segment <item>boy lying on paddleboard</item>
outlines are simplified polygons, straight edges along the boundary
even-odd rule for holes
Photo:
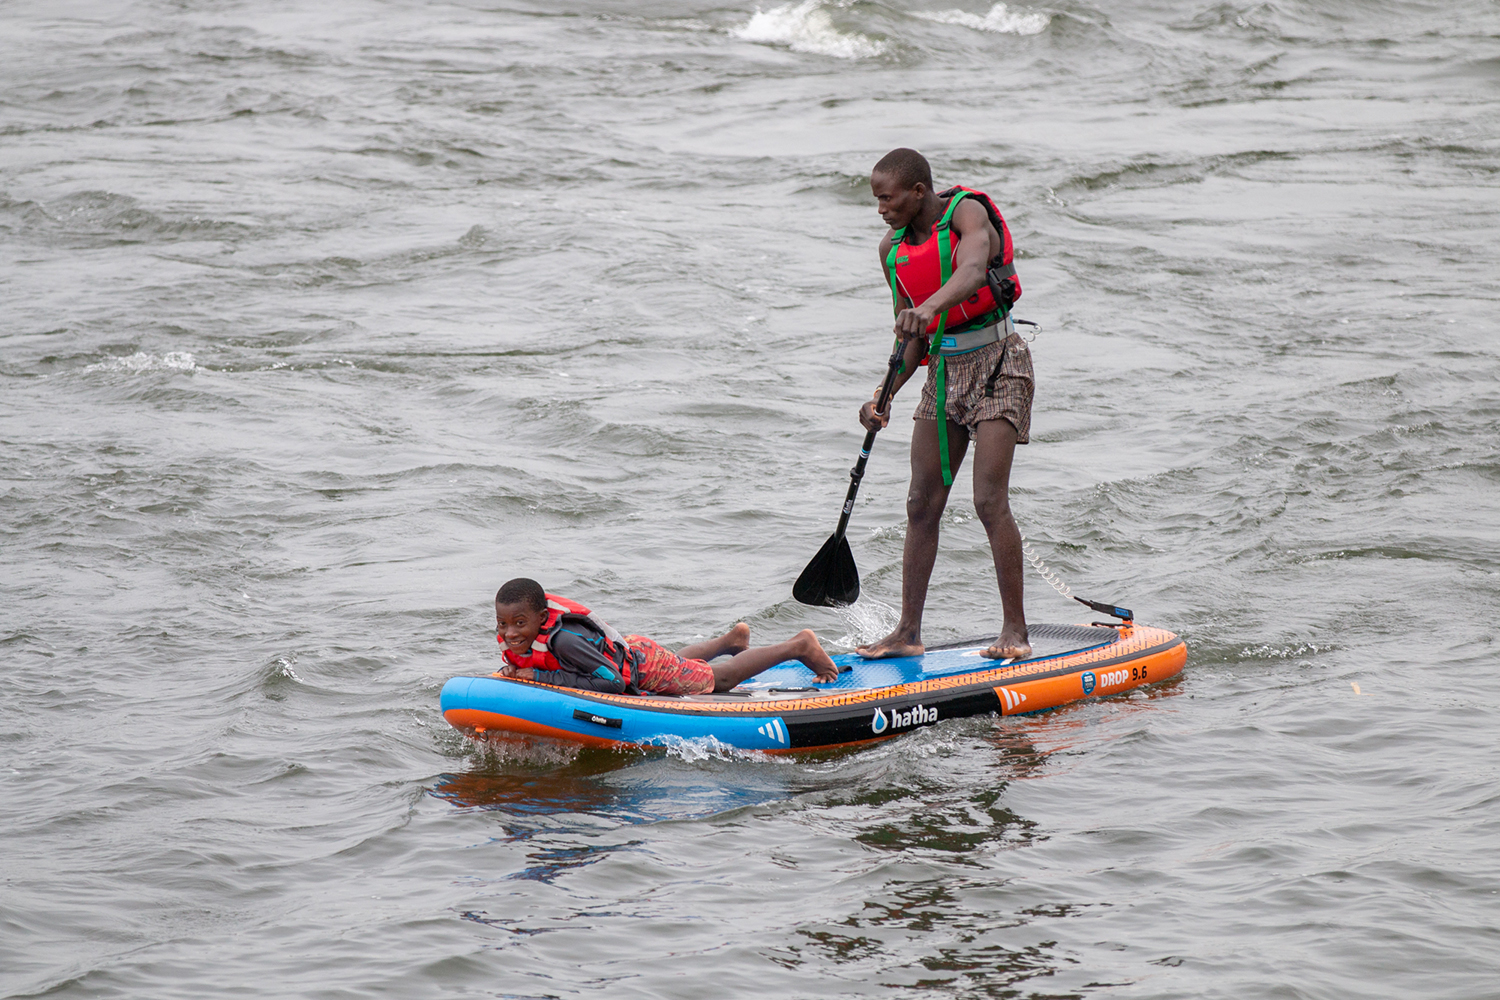
[[[645,636],[621,634],[581,604],[546,593],[537,581],[520,577],[502,585],[495,597],[497,635],[506,663],[496,675],[609,693],[689,695],[727,691],[776,664],[795,659],[812,669],[819,684],[837,681],[838,670],[809,628],[786,641],[766,647],[749,647],[749,626],[742,621],[718,638],[688,645],[675,654]],[[706,662],[723,655],[732,657],[719,665]]]

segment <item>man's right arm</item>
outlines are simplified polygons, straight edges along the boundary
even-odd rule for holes
[[[952,213],[950,230],[954,243],[951,275],[943,285],[918,306],[900,310],[896,318],[895,331],[898,336],[907,337],[923,334],[931,327],[936,318],[972,295],[985,284],[987,263],[991,258],[990,250],[1001,242],[983,209],[973,198],[958,203]]]

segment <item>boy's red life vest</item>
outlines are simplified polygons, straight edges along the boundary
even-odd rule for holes
[[[966,300],[948,310],[946,314],[934,318],[926,331],[930,334],[938,332],[941,326],[948,334],[987,326],[1003,318],[1022,293],[1013,263],[1014,251],[1010,231],[992,200],[983,192],[960,186],[941,192],[940,197],[949,199],[945,212],[925,242],[915,245],[904,242],[906,227],[894,232],[887,262],[895,309],[900,312],[899,297],[906,297],[914,306],[919,305],[938,291],[951,276],[959,241],[950,238],[951,215],[965,197],[975,197],[983,206],[1001,240],[1001,251],[988,263],[991,279]],[[995,292],[1004,281],[1010,281],[1013,292],[1006,303],[997,301]]]
[[[538,670],[555,670],[564,669],[550,649],[550,640],[572,620],[584,622],[603,635],[601,650],[618,668],[628,689],[632,683],[632,657],[630,648],[621,634],[586,607],[576,602],[548,593],[546,618],[529,652],[523,655],[515,654],[506,644],[503,635],[496,635],[505,660],[514,667]]]

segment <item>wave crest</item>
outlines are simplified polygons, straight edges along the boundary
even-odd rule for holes
[[[185,371],[193,371],[199,368],[193,355],[186,352],[169,352],[161,356],[138,351],[132,355],[115,358],[107,362],[97,363],[86,367],[84,371],[97,371],[104,370],[137,372],[170,370]]]
[[[939,11],[913,11],[911,15],[933,22],[958,25],[986,32],[1022,35],[1036,35],[1045,30],[1050,23],[1051,15],[1042,12],[1012,10],[1005,2],[996,2],[984,16],[957,9]]]
[[[834,24],[823,0],[803,0],[799,3],[788,3],[763,11],[758,9],[747,23],[730,31],[734,36],[748,41],[785,45],[794,51],[818,54],[846,59],[870,58],[885,53],[889,47],[888,42],[871,39],[861,34],[840,32]]]

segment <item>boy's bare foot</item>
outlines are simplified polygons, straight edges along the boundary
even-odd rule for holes
[[[875,643],[856,648],[855,652],[860,656],[869,659],[891,658],[922,655],[926,649],[916,636],[899,629]]]
[[[749,648],[750,626],[744,622],[739,622],[726,632],[722,639],[724,652],[730,654],[737,654]]]
[[[838,679],[838,670],[831,658],[822,647],[815,634],[811,629],[804,629],[795,636],[792,641],[797,646],[796,658],[814,671],[818,683],[832,683]]]
[[[1032,649],[1024,629],[1018,631],[1004,628],[994,644],[982,651],[981,655],[986,658],[999,660],[1008,659],[1022,660],[1031,655]]]
[[[685,659],[697,659],[709,661],[725,655],[735,655],[745,652],[749,647],[750,628],[747,623],[740,622],[721,636],[691,644],[683,647],[676,652]]]

